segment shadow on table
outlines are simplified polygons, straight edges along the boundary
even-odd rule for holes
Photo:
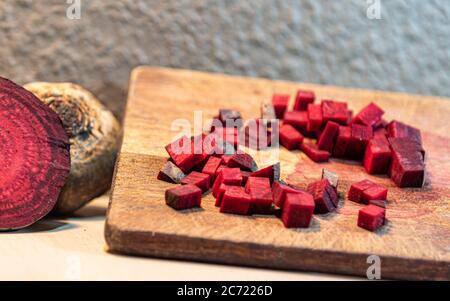
[[[58,220],[51,218],[45,218],[26,228],[14,231],[5,232],[2,234],[29,234],[42,232],[46,232],[50,233],[55,232],[59,232],[76,228],[77,226],[73,224]]]

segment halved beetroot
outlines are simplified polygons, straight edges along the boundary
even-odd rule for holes
[[[194,171],[181,180],[181,184],[184,185],[190,184],[194,185],[198,187],[202,190],[203,193],[207,192],[210,188],[211,180],[209,175],[207,174],[202,173]]]
[[[319,104],[309,104],[307,108],[308,116],[307,132],[317,132],[321,130],[321,128],[323,121],[322,106]]]
[[[220,209],[220,213],[225,213],[241,215],[249,215],[250,211],[251,198],[250,195],[245,192],[245,188],[241,187],[233,186],[226,190],[222,199]]]
[[[335,210],[338,204],[339,199],[334,188],[333,188],[328,180],[324,179],[324,180],[319,181],[309,184],[306,191],[312,195],[315,203],[315,210],[314,212],[318,214],[322,214],[331,212]]]
[[[253,177],[260,177],[269,178],[271,183],[274,183],[274,181],[278,181],[280,179],[280,175],[281,171],[280,163],[279,162],[273,165],[269,166],[268,166],[257,171],[251,173],[252,178]]]
[[[333,156],[337,158],[343,158],[346,156],[347,152],[351,139],[351,128],[347,126],[340,126],[335,145],[333,153]]]
[[[330,121],[343,125],[346,125],[348,122],[348,108],[347,103],[337,101],[329,100],[322,100],[322,104],[321,102],[322,107],[323,121],[324,124]]]
[[[253,171],[257,170],[257,166],[256,163],[250,155],[245,153],[237,153],[237,154],[232,155],[227,164],[228,167],[237,167],[243,170],[252,171]]]
[[[21,87],[6,79],[0,78],[0,200],[0,230],[10,230],[23,228],[32,224],[39,220],[49,213],[55,205],[67,178],[71,167],[69,138],[66,133],[61,120],[56,113],[32,94]]]
[[[331,153],[333,152],[334,147],[336,139],[339,134],[339,124],[336,123],[332,121],[328,121],[326,125],[320,136],[320,137],[317,143],[317,146],[320,150],[324,150]]]
[[[385,218],[386,210],[383,208],[374,205],[370,205],[360,209],[358,217],[358,226],[367,230],[371,231],[375,231],[379,228],[383,226],[385,223]]]
[[[369,142],[373,137],[373,131],[372,127],[356,124],[351,124],[351,137],[350,142],[347,148],[347,157],[353,160],[360,161],[363,159],[365,152],[367,146]]]
[[[388,124],[387,128],[388,134],[389,137],[396,138],[407,138],[411,140],[415,141],[420,144],[422,144],[422,139],[420,130],[414,127],[408,125],[404,123],[397,121],[392,121],[392,122]]]
[[[377,135],[371,140],[367,146],[363,162],[365,168],[368,174],[385,174],[388,172],[391,158],[391,151],[389,143],[386,137],[381,135]]]
[[[201,201],[202,193],[201,189],[194,185],[190,184],[187,185],[179,186],[166,190],[165,195],[166,204],[176,210],[183,210],[201,206]]]
[[[222,162],[222,158],[215,157],[211,156],[203,168],[202,173],[206,174],[210,176],[211,184],[212,182],[213,184],[216,177],[217,168],[218,169]]]
[[[272,188],[273,196],[273,200],[275,205],[280,208],[284,208],[283,207],[287,193],[297,193],[300,191],[299,190],[289,186],[287,184],[279,182],[274,182]]]
[[[221,184],[226,184],[232,186],[240,186],[242,183],[242,174],[240,169],[238,168],[223,168],[218,175],[212,189],[213,196],[217,198],[219,189]]]
[[[186,176],[182,171],[182,170],[178,168],[175,164],[170,161],[168,161],[161,170],[158,175],[157,179],[163,181],[170,183],[179,184],[180,184],[182,179]]]
[[[275,110],[276,117],[279,119],[283,119],[289,103],[290,97],[290,95],[273,95],[272,102],[273,106]]]
[[[290,125],[286,124],[281,127],[279,135],[280,135],[280,142],[283,146],[289,150],[293,150],[298,149],[301,144],[302,144],[304,137],[293,127]]]
[[[297,111],[306,111],[308,107],[308,105],[314,103],[316,97],[314,92],[313,91],[299,90],[297,93],[294,105],[294,110]]]
[[[282,216],[281,218],[283,223],[286,228],[308,228],[310,225],[315,206],[313,198],[310,194],[301,191],[297,193],[287,193],[282,212]]]
[[[353,120],[353,123],[359,124],[367,126],[374,127],[378,126],[379,124],[382,120],[382,116],[384,115],[384,111],[374,103],[370,103],[357,114]]]
[[[313,161],[317,163],[328,162],[331,155],[328,151],[326,151],[318,149],[317,145],[312,143],[303,143],[300,147],[301,150]]]

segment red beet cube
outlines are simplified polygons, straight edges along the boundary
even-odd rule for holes
[[[328,162],[331,154],[327,151],[321,150],[319,150],[316,144],[308,143],[303,143],[300,148],[311,160],[317,163],[326,162]]]
[[[413,127],[398,121],[392,121],[392,122],[388,124],[387,128],[388,134],[389,137],[396,138],[407,138],[411,140],[415,141],[420,144],[422,144],[422,140],[421,133],[419,129]]]
[[[374,205],[370,205],[360,209],[358,217],[358,226],[367,230],[371,231],[375,231],[379,228],[385,224],[385,213],[387,211],[383,208]]]
[[[287,193],[297,193],[300,191],[287,185],[283,184],[279,182],[274,182],[273,185],[272,189],[273,193],[273,200],[276,206],[280,208],[284,208],[283,207]]]
[[[232,186],[241,186],[242,182],[242,174],[239,168],[223,168],[218,175],[212,189],[213,196],[217,198],[219,189],[221,184],[226,184]]]
[[[315,214],[322,214],[331,212],[335,210],[338,204],[338,197],[335,190],[331,185],[327,179],[315,182],[308,185],[307,192],[312,195],[315,203]]]
[[[220,207],[222,202],[223,196],[228,189],[231,189],[229,188],[234,186],[227,185],[225,184],[221,184],[219,188],[218,193],[216,199],[215,205],[216,207]]]
[[[382,186],[373,182],[369,180],[364,180],[357,183],[353,183],[348,193],[348,199],[355,202],[362,203],[367,203],[371,200],[386,200],[388,190]]]
[[[335,158],[343,158],[346,156],[348,147],[350,143],[351,139],[351,128],[349,127],[339,126],[339,131],[337,136],[333,154]]]
[[[217,169],[218,169],[221,164],[222,160],[221,158],[215,157],[210,157],[207,162],[203,168],[202,173],[206,174],[210,176],[211,183],[213,183],[216,176]]]
[[[224,154],[228,154],[230,155],[235,153],[235,149],[234,145],[222,139],[217,133],[216,131],[205,136],[203,140],[203,152],[209,155],[211,155],[220,156]],[[233,138],[234,140],[234,135]]]
[[[245,187],[245,191],[248,193],[256,192],[259,190],[265,189],[269,189],[270,191],[271,187],[270,180],[267,178],[249,177]]]
[[[279,119],[283,119],[289,103],[290,97],[290,95],[273,95],[272,102],[273,106],[275,110],[276,117]]]
[[[248,215],[250,211],[250,207],[251,201],[250,195],[246,193],[244,188],[242,187],[233,186],[226,190],[223,197],[220,208],[220,213],[227,213],[241,215]]]
[[[284,116],[283,124],[288,124],[292,126],[300,132],[300,133],[305,134],[307,133],[308,115],[309,114],[305,111],[291,111],[285,113],[285,118]]]
[[[271,213],[272,209],[273,197],[269,179],[268,178],[264,178],[250,177],[246,185],[245,190],[250,195],[251,199],[251,204],[250,213],[255,214],[266,214]]]
[[[302,143],[304,138],[295,128],[290,125],[286,125],[281,126],[280,133],[280,143],[289,150],[292,150],[300,148],[299,147]]]
[[[425,151],[421,144],[416,141],[417,140],[412,140],[408,138],[389,138],[388,141],[393,152],[402,154],[417,153],[417,152],[421,154],[423,159],[425,158]]]
[[[190,138],[184,136],[167,145],[165,148],[175,165],[181,169],[185,173],[191,170],[198,162],[198,157],[196,157],[193,151],[193,146]]]
[[[324,130],[323,130],[317,143],[317,145],[320,150],[324,150],[329,152],[332,153],[333,151],[337,135],[339,134],[339,126],[336,122],[329,121],[326,125]]]
[[[223,164],[221,165],[220,165],[216,171],[215,176],[216,180],[217,178],[220,173],[224,168],[229,168],[225,165]]]
[[[389,172],[392,180],[397,186],[402,188],[409,187],[416,187],[420,188],[423,187],[425,176],[425,165],[423,161],[423,157],[421,153],[415,152],[405,154],[392,151],[392,160]]]
[[[183,185],[191,184],[196,186],[200,188],[204,194],[206,192],[210,189],[211,179],[210,181],[210,176],[207,174],[201,173],[194,171],[193,171],[182,180],[181,183]]]
[[[252,173],[251,174],[252,177],[258,177],[269,178],[271,183],[275,182],[273,181],[278,181],[280,177],[281,168],[280,167],[280,163],[276,163],[276,164],[266,167]]]
[[[176,210],[180,210],[189,209],[196,207],[201,207],[201,201],[202,193],[201,189],[194,185],[188,184],[190,185],[179,186],[166,190],[165,195],[166,204]]]
[[[387,174],[390,165],[391,155],[391,151],[388,140],[383,136],[377,136],[370,141],[366,149],[363,163],[367,173],[372,174]]]
[[[250,155],[243,153],[238,153],[236,154],[232,155],[227,164],[228,167],[237,167],[241,169],[249,171],[253,171],[257,169],[256,163]]]
[[[161,170],[158,175],[157,179],[171,183],[178,184],[180,184],[182,179],[186,176],[185,175],[176,165],[169,161],[168,161]]]
[[[364,108],[357,114],[353,120],[353,123],[359,124],[367,126],[374,127],[382,121],[382,117],[384,113],[384,111],[374,103],[370,103],[369,105]]]
[[[242,186],[245,186],[248,180],[248,178],[252,176],[252,173],[248,171],[241,171],[243,179],[242,182]]]
[[[365,126],[357,124],[351,124],[351,139],[347,149],[347,153],[349,158],[358,161],[363,159],[365,152],[367,146],[369,142],[373,137],[373,131],[371,126]]]
[[[329,100],[323,100],[322,105],[323,123],[327,123],[328,121],[332,121],[342,125],[346,125],[348,122],[348,108],[347,103]]]
[[[308,113],[308,118],[307,131],[312,132],[316,132],[320,131],[323,122],[322,107],[320,104],[309,104],[307,109]]]
[[[308,107],[308,104],[310,104],[314,103],[316,97],[314,92],[313,91],[309,91],[299,90],[297,93],[294,105],[294,110],[297,111],[306,111]]]
[[[314,211],[315,205],[313,198],[310,194],[303,192],[296,193],[288,193],[283,207],[281,220],[286,228],[308,228],[311,222],[312,216]]]

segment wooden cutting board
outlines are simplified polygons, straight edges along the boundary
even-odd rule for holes
[[[381,276],[385,279],[450,279],[450,100],[440,98],[342,88],[336,87],[248,78],[180,70],[141,67],[134,71],[131,78],[123,144],[117,165],[105,232],[110,251],[128,254],[273,268],[339,273],[366,276],[368,255],[378,255],[381,260]],[[193,121],[194,111],[201,110],[205,119],[214,117],[220,107],[240,110],[245,118],[258,117],[260,101],[269,99],[273,93],[294,93],[300,89],[314,89],[319,99],[328,98],[347,101],[352,110],[357,111],[373,100],[387,111],[385,116],[388,120],[395,119],[415,125],[423,130],[424,142],[427,153],[427,173],[426,186],[422,189],[398,189],[386,176],[368,176],[361,165],[336,160],[325,164],[314,164],[300,152],[290,152],[280,148],[282,177],[293,184],[305,187],[309,182],[319,179],[323,167],[338,172],[341,177],[340,191],[345,194],[352,182],[367,178],[389,187],[388,224],[377,233],[371,233],[356,226],[357,214],[361,206],[342,198],[337,213],[314,217],[311,228],[298,230],[286,229],[276,217],[258,216],[248,217],[220,214],[211,195],[204,198],[201,209],[178,213],[164,204],[164,191],[173,186],[156,179],[159,170],[168,158],[164,148],[179,133],[177,128],[171,129],[172,121],[181,118]]]

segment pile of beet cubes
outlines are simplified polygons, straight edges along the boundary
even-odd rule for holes
[[[280,163],[259,169],[251,156],[243,151],[240,146],[256,145],[258,150],[271,146],[278,147],[273,142],[277,134],[282,145],[289,150],[301,150],[314,162],[327,162],[331,157],[361,161],[369,174],[389,174],[398,187],[422,187],[424,179],[424,153],[420,130],[397,121],[389,123],[382,119],[384,111],[372,102],[355,116],[348,108],[346,103],[332,100],[324,100],[319,104],[315,103],[316,98],[314,92],[298,91],[292,111],[287,111],[290,95],[274,95],[271,103],[262,103],[261,108],[261,118],[252,120],[254,128],[251,132],[249,123],[244,123],[239,112],[222,108],[214,120],[209,133],[191,137],[184,136],[165,147],[171,158],[160,171],[157,179],[181,185],[166,191],[166,204],[177,210],[200,207],[202,196],[211,190],[221,213],[244,215],[278,215],[287,229],[309,227],[313,214],[324,214],[332,212],[339,206],[338,187],[339,179],[336,173],[323,169],[322,179],[308,185],[305,192],[280,180]],[[349,200],[367,205],[359,211],[358,226],[373,232],[385,224],[387,189],[367,179],[352,185],[347,195]]]

